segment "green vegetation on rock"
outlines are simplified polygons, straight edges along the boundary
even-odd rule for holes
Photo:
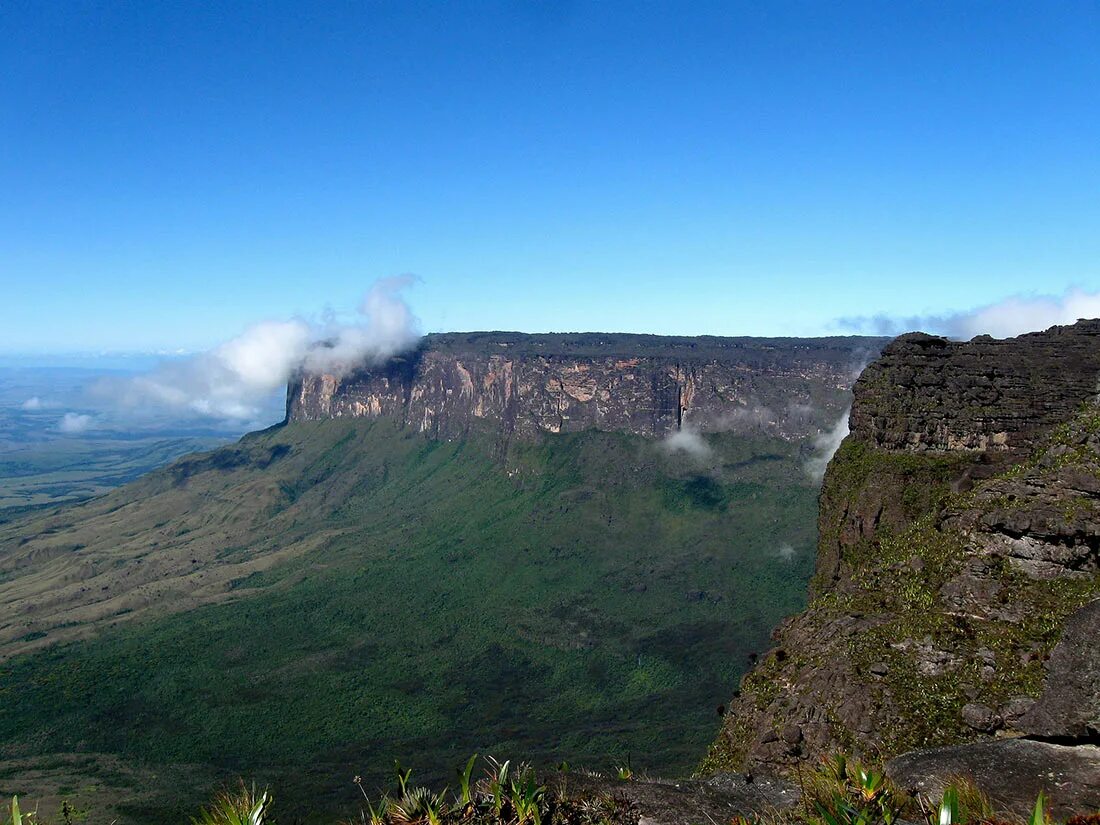
[[[885,760],[917,748],[953,745],[1011,730],[1044,685],[1044,661],[1059,639],[1068,618],[1100,594],[1100,579],[1088,553],[1097,511],[1090,491],[1100,488],[1099,417],[1091,404],[1037,442],[1031,455],[1017,455],[1014,463],[980,453],[884,450],[852,435],[840,447],[828,469],[822,494],[818,567],[810,608],[783,625],[776,648],[743,680],[735,708],[700,769],[704,773],[767,760],[782,770],[823,749],[839,747]]]

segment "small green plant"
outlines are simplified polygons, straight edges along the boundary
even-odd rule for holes
[[[475,781],[473,776],[479,757],[476,753],[460,768],[456,769],[458,785],[452,794],[446,788],[439,792],[411,785],[411,771],[395,763],[398,792],[396,796],[385,795],[377,805],[371,803],[359,776],[354,781],[367,803],[357,819],[343,825],[636,825],[638,818],[636,807],[627,800],[597,793],[570,795],[565,788],[563,775],[559,776],[552,793],[547,785],[540,783],[536,771],[528,764],[487,758],[483,776]]]
[[[533,768],[523,767],[513,775],[510,785],[510,793],[509,800],[516,819],[517,825],[541,825],[541,807],[546,794],[546,787],[538,785]]]
[[[938,808],[937,825],[960,825],[959,795],[958,790],[954,785],[949,785],[944,790],[940,804]]]
[[[399,760],[395,760],[394,767],[397,777],[399,792],[402,796],[405,795],[408,789],[408,784],[413,770],[404,768]]]
[[[1048,825],[1049,821],[1046,810],[1046,801],[1044,793],[1040,790],[1034,808],[1028,820],[1028,825]]]
[[[74,823],[84,821],[87,817],[89,812],[86,810],[81,810],[77,808],[68,800],[63,800],[59,813],[63,825],[74,825]]]
[[[995,811],[989,798],[971,780],[961,777],[952,780],[945,787],[938,803],[923,797],[918,797],[918,804],[928,825],[966,825],[966,823],[981,822],[989,823],[994,821]]]
[[[883,773],[865,767],[841,754],[825,758],[818,770],[811,776],[806,788],[808,805],[807,820],[814,825],[893,825],[898,819],[907,800],[886,778]]]
[[[465,808],[472,806],[473,800],[471,788],[471,776],[478,756],[475,752],[470,758],[463,769],[457,771],[458,775],[458,785],[459,789],[458,798],[459,803]]]
[[[446,810],[445,799],[445,791],[434,795],[429,789],[422,787],[407,789],[400,799],[391,802],[388,807],[389,816],[388,821],[394,825],[441,825]]]
[[[384,825],[388,820],[389,807],[390,801],[388,797],[384,797],[380,800],[377,810],[369,800],[367,802],[368,812],[364,817],[365,821],[371,825]]]
[[[266,790],[258,795],[254,786],[250,789],[242,782],[238,791],[224,791],[218,794],[208,807],[204,808],[196,818],[191,818],[192,825],[270,825],[270,812],[272,797]]]
[[[510,759],[500,763],[495,758],[490,758],[490,764],[487,777],[487,793],[493,814],[499,818],[507,802],[506,792],[507,782],[510,766]]]
[[[26,813],[22,812],[16,795],[12,797],[10,812],[11,818],[11,825],[46,825],[39,817],[37,809]]]

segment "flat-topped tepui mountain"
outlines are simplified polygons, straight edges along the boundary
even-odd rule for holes
[[[1100,321],[1086,321],[1008,340],[981,338],[962,343],[916,333],[894,340],[855,383],[850,433],[828,466],[821,497],[816,571],[808,610],[784,622],[774,634],[774,648],[744,680],[708,761],[709,766],[785,772],[838,748],[888,760],[893,777],[916,790],[932,790],[952,775],[971,774],[1007,806],[1025,814],[1044,787],[1062,812],[1100,808],[1100,644],[1096,641],[1100,571]]]
[[[33,777],[38,789],[124,785],[121,822],[175,821],[218,782],[238,773],[277,783],[287,799],[309,797],[322,813],[351,802],[349,776],[379,777],[398,756],[428,777],[443,777],[473,750],[600,766],[619,762],[670,773],[688,772],[713,734],[716,709],[780,618],[801,609],[813,562],[817,484],[805,463],[819,454],[813,437],[832,428],[850,404],[850,384],[861,361],[876,354],[883,339],[665,339],[648,336],[431,336],[410,356],[346,377],[305,376],[290,388],[287,422],[214,452],[190,456],[99,498],[0,523],[0,776]]]
[[[818,431],[820,410],[849,388],[855,372],[879,350],[885,339],[837,338],[691,338],[620,334],[562,334],[473,333],[428,335],[416,350],[379,366],[344,376],[305,373],[292,382],[288,392],[288,421],[388,416],[422,433],[450,438],[477,429],[505,438],[594,429],[661,437],[686,426],[699,432],[758,431],[790,438],[803,438]]]

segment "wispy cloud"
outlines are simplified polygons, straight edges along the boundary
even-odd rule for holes
[[[331,315],[319,324],[300,319],[260,322],[248,328],[240,335],[207,352],[164,362],[147,373],[121,379],[106,379],[96,387],[97,394],[131,410],[152,406],[201,416],[244,421],[255,418],[271,395],[284,387],[291,376],[300,369],[342,375],[358,367],[379,362],[414,346],[419,337],[418,322],[401,293],[415,281],[411,275],[379,280],[369,289],[359,309],[360,319],[353,323],[339,323]]]
[[[777,417],[774,411],[764,405],[749,405],[741,407],[737,407],[723,414],[718,422],[717,429],[724,431],[739,432],[743,433],[750,432],[763,431],[777,422]]]
[[[1011,337],[1028,332],[1043,330],[1055,325],[1071,324],[1082,318],[1100,318],[1100,293],[1092,293],[1079,289],[1070,289],[1060,295],[1012,296],[999,301],[956,313],[903,316],[878,315],[841,318],[836,322],[839,327],[852,331],[867,332],[883,335],[894,335],[916,330],[940,334],[959,339],[969,339],[977,335],[987,334],[997,338]]]
[[[59,421],[58,428],[62,433],[71,434],[76,434],[83,433],[91,427],[93,420],[91,415],[68,412]]]
[[[814,452],[803,464],[804,469],[811,478],[819,482],[823,479],[827,465],[844,439],[849,433],[849,410],[845,410],[841,417],[837,420],[833,427],[815,437],[813,444]]]

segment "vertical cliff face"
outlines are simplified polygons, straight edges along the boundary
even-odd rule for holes
[[[288,389],[288,421],[388,417],[418,431],[442,438],[459,437],[473,429],[493,431],[503,438],[529,439],[539,434],[595,429],[658,437],[686,426],[701,431],[753,429],[788,438],[804,437],[820,430],[823,412],[838,413],[860,363],[878,352],[884,340],[867,338],[794,339],[683,338],[625,335],[521,335],[510,332],[428,336],[415,352],[346,376],[303,374]]]
[[[852,409],[851,428],[856,437],[873,447],[891,450],[961,452],[1031,449],[1038,437],[1073,414],[1081,403],[1100,393],[1100,321],[1085,321],[1005,341],[982,336],[964,344],[915,332],[895,340],[861,375]]]
[[[1050,695],[1067,679],[1048,673],[1047,657],[1100,594],[1100,409],[1096,398],[1100,366],[1100,322],[1089,321],[1004,341],[982,338],[964,344],[915,333],[893,341],[855,383],[850,434],[828,467],[820,500],[818,565],[809,609],[785,622],[774,634],[776,646],[743,681],[707,765],[766,766],[782,770],[838,747],[886,758],[916,748],[1019,735],[1071,740],[1098,736],[1096,727],[1051,708],[1086,703],[1085,715],[1100,721],[1096,684],[1082,689],[1090,697],[1065,703]]]

